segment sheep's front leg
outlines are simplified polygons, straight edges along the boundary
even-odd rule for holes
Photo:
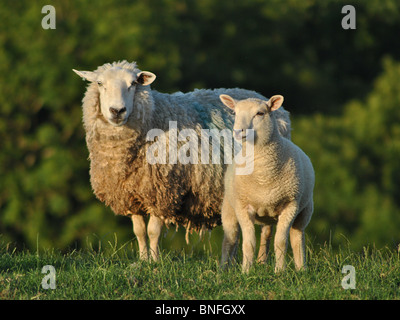
[[[247,209],[237,204],[236,209],[236,215],[240,225],[242,232],[243,243],[242,246],[243,253],[242,272],[247,273],[252,265],[253,263],[254,255],[256,244],[255,228],[254,225],[255,213],[249,213]]]
[[[224,232],[224,236],[222,246],[221,265],[223,268],[226,267],[230,264],[234,254],[235,248],[237,246],[239,226],[234,210],[228,202],[224,199],[222,207],[221,216],[222,224]]]
[[[286,267],[285,260],[285,256],[287,249],[289,233],[290,228],[296,215],[298,208],[296,203],[290,203],[281,213],[279,217],[276,229],[276,232],[274,240],[274,247],[276,259],[275,270],[276,273],[283,271]]]
[[[257,259],[258,262],[264,264],[266,263],[268,254],[269,252],[270,241],[272,236],[272,226],[270,225],[264,225],[261,230],[260,245],[258,254]]]
[[[152,215],[149,220],[147,228],[147,231],[150,242],[150,251],[153,261],[158,261],[159,255],[159,248],[158,244],[164,222],[161,219],[157,217]]]
[[[133,214],[131,217],[133,225],[133,231],[137,238],[139,247],[139,256],[141,260],[147,260],[148,258],[148,252],[146,234],[146,224],[143,216],[141,215],[137,215]]]

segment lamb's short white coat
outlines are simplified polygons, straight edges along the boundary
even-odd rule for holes
[[[242,231],[243,241],[243,261],[242,268],[243,272],[248,272],[252,264],[256,242],[254,223],[258,223],[267,226],[277,224],[274,245],[276,260],[275,271],[279,272],[285,268],[285,255],[287,248],[289,233],[296,269],[305,268],[305,247],[304,230],[310,221],[313,211],[314,170],[309,158],[301,149],[289,140],[278,134],[277,128],[276,111],[282,104],[283,96],[274,96],[267,101],[253,98],[237,101],[227,95],[221,95],[220,98],[224,104],[235,111],[234,134],[236,138],[241,140],[245,135],[246,129],[253,129],[255,134],[254,141],[243,141],[243,149],[251,142],[254,147],[254,171],[248,175],[235,175],[235,163],[228,166],[225,176],[225,190],[222,208],[222,222],[224,233],[221,262],[223,266],[229,264],[238,239],[239,225]],[[262,237],[270,238],[271,228],[264,228]],[[266,257],[259,256],[259,260],[264,261]]]

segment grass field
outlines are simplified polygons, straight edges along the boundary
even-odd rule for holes
[[[273,272],[274,256],[270,256],[267,265],[255,265],[248,275],[242,274],[238,264],[225,272],[218,267],[219,253],[210,253],[206,250],[200,253],[186,253],[182,251],[162,251],[161,260],[157,263],[138,261],[132,242],[119,247],[111,245],[107,248],[96,250],[87,249],[75,250],[63,254],[55,251],[34,252],[20,251],[3,246],[0,250],[0,299],[25,300],[69,299],[156,300],[160,299],[175,300],[214,300],[249,299],[253,300],[266,299],[336,299],[367,299],[390,300],[400,298],[400,260],[398,251],[387,249],[365,249],[360,254],[347,250],[338,250],[335,254],[329,246],[307,249],[308,261],[308,271],[295,272],[290,252],[287,257],[288,269],[283,273],[278,275]],[[342,280],[347,275],[341,272],[344,265],[354,266],[356,289],[343,289]],[[44,265],[54,266],[56,289],[44,289],[41,282],[47,274],[41,272]]]

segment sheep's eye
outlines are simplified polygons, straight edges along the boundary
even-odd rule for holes
[[[263,116],[266,114],[263,112],[259,112],[255,115],[258,116]]]
[[[103,86],[103,83],[101,81],[97,81],[98,86],[101,86],[99,87]]]
[[[131,82],[129,87],[127,88],[130,89],[133,87],[137,84],[137,81],[135,80]]]

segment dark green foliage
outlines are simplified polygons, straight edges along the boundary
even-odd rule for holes
[[[372,92],[362,101],[354,100],[346,105],[342,116],[338,117],[316,115],[296,121],[293,140],[299,144],[312,159],[317,175],[315,193],[315,214],[312,224],[312,233],[320,240],[324,239],[329,231],[335,244],[342,241],[341,236],[345,236],[355,247],[359,248],[370,243],[374,243],[379,246],[389,245],[395,247],[400,241],[399,229],[400,225],[400,197],[398,185],[400,180],[400,114],[398,109],[400,105],[400,85],[397,80],[400,76],[400,63],[385,58],[383,65],[383,72],[375,81]]]
[[[352,1],[357,13],[357,30],[343,30],[341,26],[341,8],[348,3],[342,0],[284,1],[250,0],[241,2],[225,0],[184,0],[96,1],[52,1],[56,11],[56,30],[42,30],[42,8],[48,1],[27,1],[9,1],[0,5],[0,232],[2,239],[28,248],[51,247],[62,249],[85,246],[90,238],[106,239],[116,231],[124,242],[132,237],[130,221],[126,218],[117,218],[93,197],[89,182],[87,152],[81,120],[80,102],[86,86],[70,69],[91,70],[104,63],[124,59],[138,62],[140,68],[154,72],[158,77],[152,88],[165,92],[188,91],[194,88],[241,87],[258,91],[267,96],[279,94],[285,95],[285,105],[292,115],[294,129],[293,138],[310,156],[316,169],[315,214],[308,232],[310,239],[340,243],[342,233],[357,249],[368,243],[395,246],[399,241],[400,216],[399,165],[400,144],[399,107],[400,46],[398,40],[400,28],[400,4],[395,0]]]

